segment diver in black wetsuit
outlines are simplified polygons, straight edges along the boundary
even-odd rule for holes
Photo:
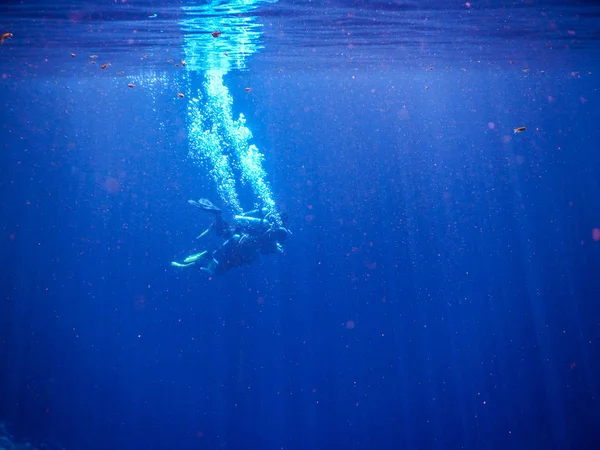
[[[203,237],[213,229],[217,236],[225,240],[216,250],[212,251],[207,250],[200,253],[188,256],[182,263],[172,262],[171,265],[175,267],[187,267],[200,263],[200,269],[210,275],[222,274],[233,268],[249,265],[257,259],[260,254],[276,254],[284,252],[282,245],[291,233],[289,230],[275,221],[272,214],[263,209],[255,210],[235,216],[235,226],[230,226],[223,218],[222,211],[205,198],[197,201],[189,200],[190,204],[203,210],[214,214],[215,220],[208,229],[203,232],[198,238]]]

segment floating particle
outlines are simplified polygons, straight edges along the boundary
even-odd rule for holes
[[[105,69],[110,66],[110,63],[108,62],[100,66],[100,69]]]
[[[128,86],[129,88],[133,88],[136,86],[132,83],[129,83]]]
[[[213,31],[211,34],[213,38],[217,38],[217,37],[221,36],[221,32],[219,31]]]
[[[184,94],[183,93],[179,93],[177,94],[179,98],[184,98]]]
[[[71,57],[75,57],[77,55],[74,53],[70,53]]]
[[[514,128],[514,134],[520,133],[525,131],[527,128],[525,126],[522,126]]]
[[[119,180],[115,178],[109,177],[104,181],[103,186],[106,191],[111,194],[115,195],[120,193],[120,188],[121,188]]]
[[[3,33],[0,37],[0,44],[3,44],[4,40],[8,39],[13,37],[13,33],[9,32],[5,32],[7,33]]]
[[[252,89],[253,88],[247,87],[245,89],[246,92],[250,92]]]

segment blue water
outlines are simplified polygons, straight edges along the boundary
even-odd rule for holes
[[[40,448],[100,449],[561,449],[600,449],[600,182],[599,12],[595,2],[524,1],[304,2],[107,2],[4,2],[0,7],[0,34],[11,32],[0,47],[0,449],[28,440]],[[169,264],[203,248],[196,236],[210,224],[210,216],[188,205],[187,200],[208,197],[229,211],[219,179],[191,128],[193,113],[211,115],[202,82],[209,76],[221,77],[232,99],[233,119],[244,113],[277,211],[285,214],[292,234],[281,255],[263,256],[254,264],[211,278],[195,268],[173,268]],[[247,186],[236,191],[244,207],[264,202]]]

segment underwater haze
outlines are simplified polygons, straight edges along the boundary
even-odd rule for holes
[[[600,443],[600,7],[595,1],[309,0],[154,1],[130,0],[2,1],[0,12],[0,450],[209,449],[244,450],[599,449]]]

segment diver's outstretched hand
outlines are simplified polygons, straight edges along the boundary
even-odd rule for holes
[[[193,200],[188,200],[188,203],[192,205],[205,211],[213,212],[215,213],[219,213],[222,211],[207,199],[202,198],[197,201]]]

